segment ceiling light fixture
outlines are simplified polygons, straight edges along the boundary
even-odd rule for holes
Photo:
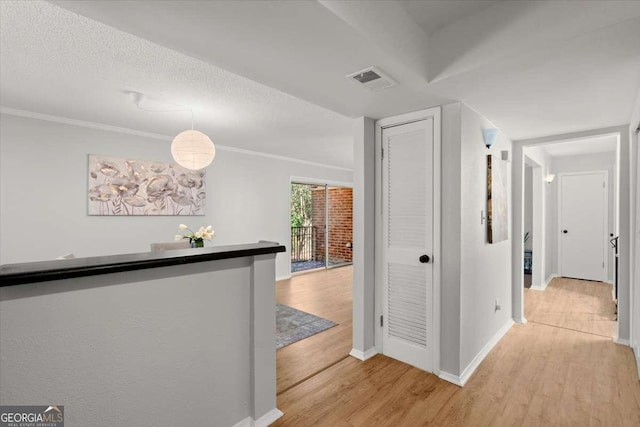
[[[216,153],[215,146],[209,137],[200,131],[194,130],[192,125],[192,130],[186,130],[178,134],[173,140],[171,146],[171,152],[174,159],[179,165],[191,170],[197,170],[202,169],[210,165],[214,159]]]
[[[129,95],[137,107],[143,111],[152,112],[165,112],[190,111],[191,115],[191,129],[181,132],[174,137],[171,146],[171,154],[176,163],[187,169],[194,170],[200,170],[210,165],[214,159],[216,154],[215,146],[211,139],[205,134],[194,129],[194,114],[192,109],[183,107],[174,109],[160,108],[146,108],[141,104],[148,99],[144,94],[137,92],[130,92]]]
[[[497,135],[498,129],[490,128],[486,129],[482,129],[484,142],[488,150],[495,142],[497,137]]]

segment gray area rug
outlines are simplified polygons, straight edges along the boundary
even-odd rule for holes
[[[328,329],[337,325],[334,322],[296,309],[285,305],[276,304],[276,328],[277,338],[276,336],[277,349],[279,349]]]

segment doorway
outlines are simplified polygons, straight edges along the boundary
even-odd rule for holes
[[[584,279],[600,282],[590,286],[588,299],[604,293],[608,295],[608,302],[597,303],[604,311],[596,313],[607,319],[616,317],[613,281],[614,270],[613,251],[608,241],[618,234],[618,212],[619,134],[610,133],[565,139],[535,140],[514,145],[514,158],[523,160],[514,162],[514,169],[519,169],[514,177],[514,210],[521,206],[521,214],[514,212],[514,232],[522,238],[514,240],[514,256],[519,255],[521,265],[514,264],[513,300],[514,304],[514,319],[524,323],[530,318],[525,316],[525,297],[532,300],[527,302],[526,307],[531,315],[531,302],[547,300],[536,291],[552,292],[566,291],[575,292],[584,284],[583,298],[587,298],[586,282],[572,279]],[[527,265],[533,270],[532,285],[530,289],[523,287]],[[567,306],[567,311],[555,315],[571,317],[571,308]],[[527,252],[533,253],[531,266],[527,262]],[[523,188],[519,196],[517,188]]]
[[[385,119],[376,122],[376,142],[380,165],[377,178],[381,194],[376,209],[379,215],[377,233],[380,237],[377,254],[376,297],[380,303],[377,307],[380,322],[376,340],[381,345],[379,351],[386,355],[429,372],[439,370],[439,263],[434,264],[433,259],[439,260],[440,226],[439,208],[440,188],[440,109],[432,109]]]
[[[352,261],[353,237],[353,194],[350,186],[326,183],[312,183],[308,181],[292,179],[291,188],[290,222],[291,230],[291,273],[297,273],[350,265]]]
[[[352,294],[353,272],[352,265],[353,195],[351,183],[334,182],[298,177],[290,177],[291,277],[276,283],[276,300],[279,305],[298,311],[298,318],[285,314],[281,317],[291,317],[291,328],[280,328],[278,321],[280,314],[276,314],[278,335],[293,335],[296,340],[278,349],[276,355],[277,394],[280,394],[346,358],[352,348],[353,314]],[[334,325],[308,336],[307,332],[328,321]],[[316,318],[303,319],[300,315],[310,315]]]
[[[524,260],[523,264],[524,278],[524,287],[528,289],[532,287],[533,257],[532,245],[533,239],[533,187],[532,182],[533,168],[529,164],[525,163],[524,192],[524,236],[523,240],[524,248]]]
[[[606,171],[560,174],[559,179],[559,246],[559,275],[565,277],[605,282],[607,278],[607,257],[608,247],[607,223],[608,179]]]

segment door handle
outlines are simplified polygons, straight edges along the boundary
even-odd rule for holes
[[[420,263],[429,263],[430,259],[430,257],[428,255],[424,254],[425,255],[421,255],[419,258]]]
[[[568,230],[564,229],[562,232],[565,234],[569,233],[568,232]]]

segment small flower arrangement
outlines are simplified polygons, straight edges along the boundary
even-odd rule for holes
[[[199,228],[197,232],[194,232],[188,228],[185,224],[180,224],[179,229],[185,234],[179,234],[175,235],[175,240],[178,241],[184,239],[188,239],[192,247],[204,247],[204,240],[212,240],[215,236],[215,232],[210,225],[206,227],[203,226]]]

